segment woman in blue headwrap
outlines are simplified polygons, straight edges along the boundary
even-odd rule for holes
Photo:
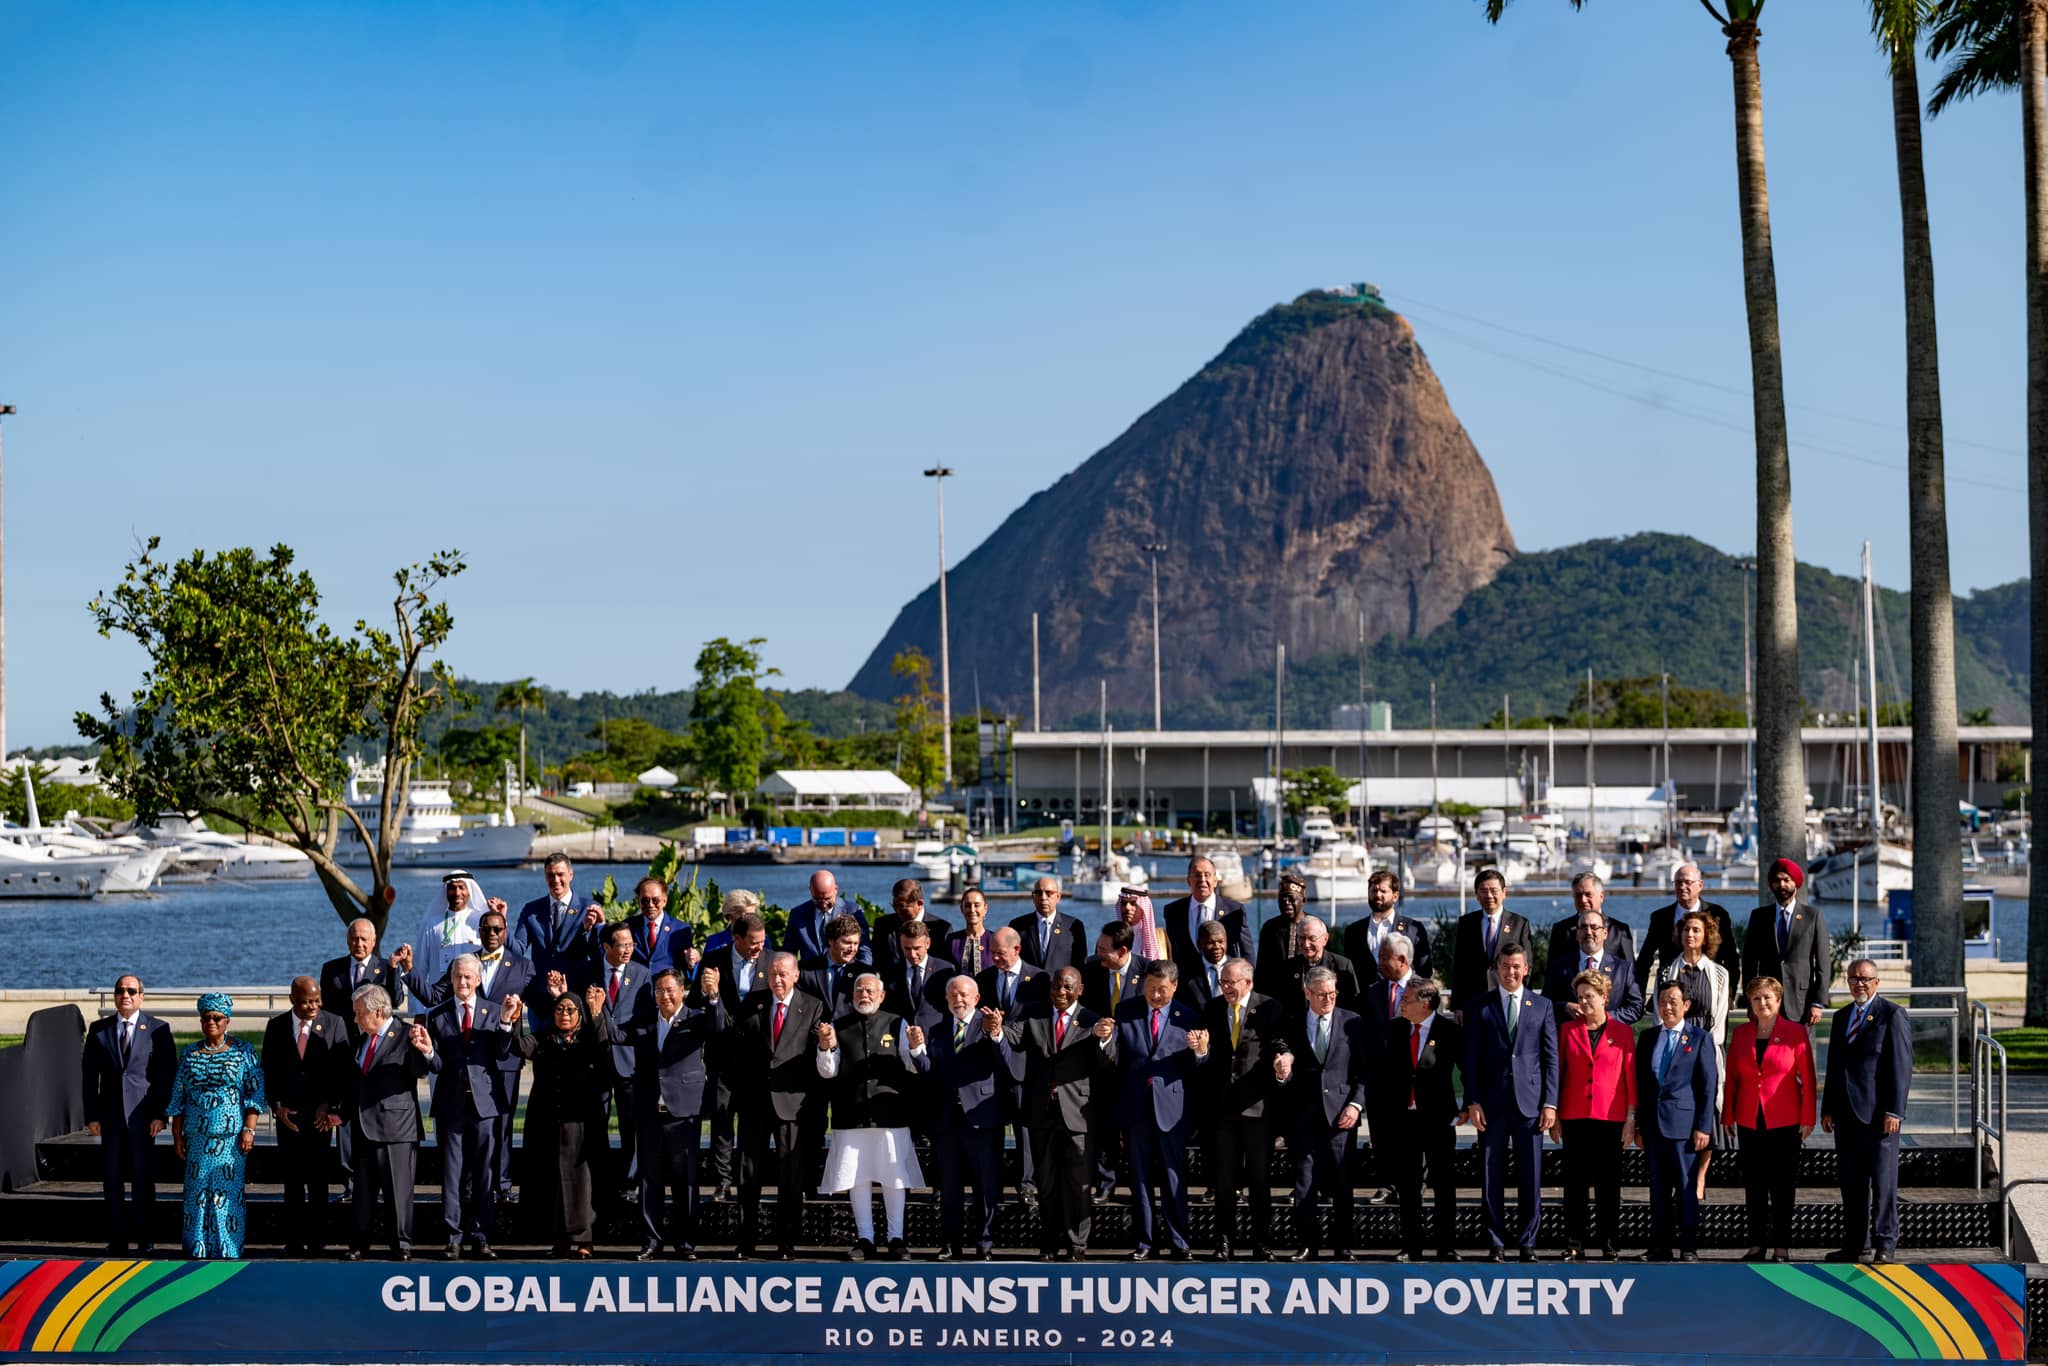
[[[259,1059],[250,1045],[227,1034],[234,1002],[223,992],[201,994],[197,1003],[202,1040],[184,1049],[167,1111],[171,1118],[176,1152],[184,1162],[183,1243],[188,1258],[240,1258],[243,1249],[245,1160],[254,1143],[256,1117],[266,1108]]]

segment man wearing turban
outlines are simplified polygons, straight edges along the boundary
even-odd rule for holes
[[[1784,985],[1784,1014],[1809,1028],[1818,1024],[1828,1006],[1832,974],[1831,945],[1826,919],[1818,907],[1799,899],[1806,873],[1799,863],[1789,858],[1779,858],[1770,865],[1766,880],[1772,901],[1751,911],[1744,938],[1742,980],[1749,981],[1761,976],[1776,978]]]

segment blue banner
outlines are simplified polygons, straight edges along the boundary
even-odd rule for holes
[[[1807,1264],[1346,1266],[1198,1265],[1168,1269],[1019,1262],[956,1268],[931,1264],[479,1265],[49,1260],[0,1263],[0,1358],[10,1361],[96,1359],[171,1363],[456,1362],[480,1361],[785,1363],[823,1358],[932,1363],[1076,1362],[1142,1355],[1161,1361],[1288,1363],[1950,1361],[2018,1362],[2024,1359],[2024,1280],[2020,1268],[1999,1263],[1868,1267]]]

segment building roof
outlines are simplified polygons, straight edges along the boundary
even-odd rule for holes
[[[800,797],[889,796],[913,796],[915,791],[894,773],[884,770],[785,770],[776,770],[763,778],[755,791],[770,795],[791,795]]]

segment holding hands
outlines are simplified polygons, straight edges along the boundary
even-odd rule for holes
[[[981,1008],[980,1013],[981,1022],[985,1033],[990,1037],[998,1037],[1002,1033],[1004,1018],[1002,1011],[989,1008]]]
[[[415,1023],[410,1027],[409,1035],[412,1046],[424,1056],[432,1057],[433,1051],[432,1039],[424,1025]]]
[[[564,973],[559,970],[552,969],[547,973],[546,982],[546,988],[551,997],[559,997],[567,992],[567,982]]]
[[[1107,1042],[1113,1037],[1115,1028],[1113,1020],[1105,1016],[1097,1020],[1093,1032],[1098,1041]]]
[[[523,1013],[523,1000],[516,994],[508,994],[503,1000],[501,1008],[501,1021],[507,1027],[517,1024]]]
[[[408,943],[403,943],[391,955],[390,960],[393,966],[404,972],[410,972],[414,965],[414,956],[412,946]]]
[[[1293,1065],[1292,1053],[1281,1052],[1274,1056],[1274,1073],[1277,1080],[1284,1083],[1290,1079]]]
[[[1209,1047],[1209,1034],[1206,1028],[1187,1030],[1187,1037],[1190,1048],[1198,1057],[1206,1057]]]
[[[594,902],[585,907],[582,920],[582,927],[586,932],[597,929],[604,921],[604,910]]]
[[[926,1042],[924,1030],[919,1025],[911,1024],[905,1028],[905,1039],[911,1049],[916,1050],[924,1047]]]
[[[830,1023],[819,1023],[816,1033],[817,1045],[820,1051],[835,1051],[837,1046],[836,1032]]]
[[[701,994],[707,998],[719,994],[722,979],[719,970],[714,967],[706,967],[699,976],[699,987]]]
[[[593,985],[585,990],[584,1003],[587,1015],[594,1019],[607,1009],[607,997],[603,988]]]

